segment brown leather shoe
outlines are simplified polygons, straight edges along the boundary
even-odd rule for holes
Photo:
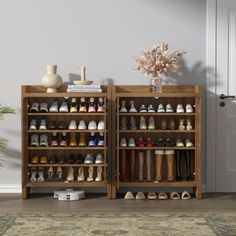
[[[77,146],[77,133],[70,133],[70,139],[69,146],[73,147]]]
[[[84,133],[80,133],[80,138],[78,146],[83,147],[87,146],[86,141],[86,134]]]

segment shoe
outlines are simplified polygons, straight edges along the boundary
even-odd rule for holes
[[[170,104],[168,103],[166,106],[166,112],[173,112],[173,110]]]
[[[89,137],[88,147],[95,147],[96,145],[96,140],[95,133],[90,133],[90,139]]]
[[[194,146],[192,142],[191,143],[190,139],[186,139],[186,147],[193,147]]]
[[[95,121],[93,120],[89,122],[88,126],[88,130],[96,130],[97,129],[97,125]]]
[[[163,192],[160,192],[158,195],[158,199],[160,200],[164,200],[168,199],[168,197],[167,193]]]
[[[77,125],[75,120],[71,120],[68,128],[70,130],[76,130],[77,129]]]
[[[70,166],[68,169],[67,177],[67,181],[69,182],[73,182],[74,180],[74,171],[73,167]]]
[[[184,143],[182,142],[180,138],[178,138],[176,142],[176,146],[179,147],[184,147]]]
[[[30,175],[31,176],[30,179],[31,182],[36,182],[37,181],[36,174],[37,176],[37,172],[36,168],[31,168],[30,171],[31,172]]]
[[[122,117],[121,120],[121,130],[127,130],[127,121],[126,117]]]
[[[99,166],[97,168],[97,177],[95,179],[96,182],[98,182],[102,181],[102,168],[103,167]]]
[[[104,112],[104,104],[103,99],[101,96],[98,100],[98,105],[97,112]]]
[[[140,147],[145,147],[145,143],[143,139],[142,138],[141,136],[137,142],[137,146]]]
[[[126,103],[126,101],[124,100],[121,101],[120,112],[127,112]]]
[[[145,121],[145,118],[142,116],[141,115],[140,122],[140,128],[139,126],[140,130],[146,130],[147,128]]]
[[[50,182],[54,181],[54,176],[53,178],[54,174],[54,171],[52,166],[51,165],[48,169],[47,174],[48,176],[46,181]]]
[[[188,191],[184,191],[183,193],[182,191],[181,198],[183,200],[187,200],[191,199],[191,196],[189,192]]]
[[[63,171],[61,167],[57,167],[56,173],[55,176],[55,181],[63,181]]]
[[[39,103],[37,102],[33,102],[30,108],[30,112],[38,112],[39,110]]]
[[[103,155],[99,153],[96,154],[95,164],[103,164],[104,162]]]
[[[79,122],[78,129],[79,130],[86,130],[87,126],[86,128],[86,124],[84,120],[82,120]]]
[[[144,200],[146,198],[143,192],[138,192],[135,197],[135,199],[140,200]]]
[[[167,128],[167,123],[165,118],[162,118],[161,123],[161,129],[164,130]]]
[[[190,105],[192,104],[187,104],[186,107],[186,113],[193,113],[194,111],[192,106]]]
[[[163,104],[159,104],[158,107],[158,108],[157,112],[161,113],[165,112],[165,110]]]
[[[147,109],[145,105],[143,103],[140,107],[139,112],[147,112]]]
[[[67,164],[74,164],[75,163],[75,159],[76,159],[74,154],[70,154],[67,160]]]
[[[84,169],[81,165],[81,167],[79,167],[78,172],[77,181],[82,182],[85,180],[84,173]]]
[[[53,101],[53,102],[49,109],[49,112],[58,112],[58,101],[54,100],[56,101]]]
[[[180,120],[179,126],[179,130],[183,131],[184,129],[185,131],[184,119],[182,117]]]
[[[64,121],[59,121],[58,128],[60,130],[65,130],[67,127]]]
[[[192,131],[192,127],[193,128],[191,124],[191,120],[189,119],[187,119],[186,122],[187,126],[186,124],[186,130],[190,131],[191,129]]]
[[[36,119],[31,119],[29,129],[32,130],[36,130],[37,128],[37,123]]]
[[[180,195],[176,192],[171,192],[170,195],[170,199],[175,200],[179,200],[180,199]]]
[[[157,196],[155,192],[149,192],[147,196],[147,199],[150,200],[156,200],[157,198]]]
[[[43,167],[39,167],[38,170],[38,175],[37,182],[44,182],[44,168]]]
[[[104,145],[104,135],[101,131],[98,136],[97,142],[97,146],[99,147],[103,147]]]
[[[136,119],[132,116],[131,115],[130,122],[130,130],[137,130],[136,121]]]
[[[88,112],[92,113],[90,112],[96,112],[95,104],[94,99],[92,96],[89,100],[89,103]]]
[[[40,146],[43,147],[48,147],[48,138],[47,134],[41,134],[40,137]]]
[[[132,101],[134,100],[130,101],[130,108],[129,112],[137,112],[137,110],[134,105],[134,101]]]
[[[150,137],[148,137],[146,142],[146,146],[149,147],[153,147],[154,145],[154,143]]]
[[[77,140],[77,134],[75,133],[70,133],[70,139],[69,137],[70,142],[69,140],[69,146],[72,147],[76,147],[78,145]]]
[[[34,155],[31,160],[31,164],[38,164],[39,163],[39,159],[38,155]]]
[[[171,130],[175,130],[175,122],[173,118],[171,118],[170,121],[170,128]]]
[[[93,176],[94,169],[93,166],[89,166],[88,171],[89,176],[87,177],[87,181],[90,182],[94,181]]]
[[[128,143],[128,147],[135,147],[136,145],[134,138],[130,138]]]
[[[155,122],[153,117],[152,115],[149,119],[148,130],[155,130]]]
[[[48,112],[48,104],[44,102],[42,103],[40,103],[40,107],[39,112],[45,113],[43,112]]]
[[[120,142],[120,146],[123,147],[127,147],[127,142],[125,138],[122,138]]]
[[[151,113],[155,112],[155,110],[152,104],[151,103],[148,107],[148,112],[152,112]]]
[[[56,123],[54,121],[50,121],[48,129],[49,128],[51,130],[55,130],[56,128]]]
[[[41,119],[40,122],[39,130],[47,130],[47,128],[46,119]]]
[[[87,112],[86,103],[85,98],[81,97],[83,98],[80,98],[80,103],[79,112]]]
[[[39,163],[42,164],[47,164],[48,162],[48,161],[47,157],[43,155],[43,156],[40,157],[40,159]]]
[[[87,154],[84,161],[84,164],[93,164],[94,162],[94,158],[93,154]]]
[[[70,112],[72,113],[74,113],[78,112],[76,98],[72,98],[70,108]]]
[[[179,113],[184,113],[184,109],[182,104],[178,104],[177,107],[176,112]]]
[[[52,155],[50,156],[49,156],[48,160],[49,164],[56,164],[57,160],[56,162],[57,158],[56,155]]]
[[[175,144],[170,138],[166,138],[165,142],[165,146],[168,147],[174,147],[175,145]]]
[[[82,154],[78,154],[76,157],[75,162],[76,160],[76,164],[83,164],[84,162],[84,158]]]
[[[97,129],[100,130],[104,130],[104,127],[105,125],[103,120],[99,121]]]
[[[87,145],[86,138],[86,134],[84,133],[80,133],[80,136],[78,146],[81,147],[86,147]]]
[[[66,147],[67,145],[67,133],[63,132],[61,136],[61,141],[60,139],[59,145],[62,147]]]
[[[156,142],[156,146],[159,147],[164,147],[165,145],[165,143],[163,139],[162,138],[158,138],[158,140]]]
[[[58,164],[65,164],[66,157],[64,156],[66,155],[60,155],[57,159]]]
[[[129,192],[126,193],[124,199],[129,200],[133,200],[134,198],[134,197],[133,193],[129,191]]]
[[[56,132],[55,131],[52,135],[51,143],[51,147],[57,147],[58,145],[58,136]]]
[[[63,101],[59,109],[59,112],[64,112],[65,113],[69,112],[69,110],[68,105],[66,101]]]

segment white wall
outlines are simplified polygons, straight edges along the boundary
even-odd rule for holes
[[[20,143],[21,139],[20,122],[20,87],[24,84],[40,84],[40,78],[45,72],[45,65],[53,63],[59,66],[59,73],[66,82],[70,80],[69,74],[77,73],[79,66],[83,65],[87,66],[88,78],[98,83],[111,79],[117,84],[148,84],[149,80],[138,74],[131,71],[135,64],[131,56],[138,55],[141,50],[150,48],[153,42],[168,42],[173,49],[183,49],[187,51],[182,75],[175,76],[176,83],[201,83],[205,88],[205,48],[206,0],[200,0],[76,0],[0,0],[0,103],[17,109],[17,115],[8,115],[6,119],[0,123],[0,135],[10,139],[9,148],[2,153],[6,161],[6,166],[0,172],[0,186],[20,183]]]

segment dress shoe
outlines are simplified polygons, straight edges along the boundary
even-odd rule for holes
[[[56,132],[53,132],[51,140],[51,147],[54,147],[58,146],[58,136]]]
[[[165,118],[162,118],[161,123],[161,129],[164,130],[167,128],[167,123]]]
[[[127,147],[127,142],[125,138],[121,138],[120,145],[122,147]]]
[[[186,113],[193,113],[194,112],[193,108],[191,104],[187,104],[186,107]]]
[[[126,106],[126,101],[124,100],[121,101],[120,112],[128,112]]]
[[[181,118],[179,124],[179,130],[183,131],[184,130],[185,130],[184,120],[185,119]]]
[[[168,103],[166,106],[166,112],[173,112],[173,110],[170,104]]]
[[[130,100],[130,108],[129,112],[137,112],[137,108],[136,110],[133,99],[131,102]]]
[[[73,182],[74,180],[74,171],[73,167],[70,166],[68,169],[67,177],[67,181],[69,182]]]
[[[155,122],[153,117],[152,115],[149,119],[148,129],[150,130],[154,130],[155,128]]]
[[[130,138],[128,143],[128,147],[135,147],[136,145],[134,138]]]
[[[78,146],[83,147],[87,146],[86,138],[86,134],[84,133],[80,133],[80,137],[79,141]]]
[[[158,108],[157,112],[161,113],[165,112],[165,110],[163,104],[159,104],[158,107]]]
[[[56,101],[53,101],[53,102],[49,109],[49,112],[58,112],[59,110],[58,101],[54,100]]]
[[[69,112],[69,110],[68,105],[66,101],[63,101],[59,109],[59,112],[65,113]]]
[[[136,123],[136,119],[132,116],[131,115],[130,122],[130,130],[136,130],[137,128]]]
[[[40,144],[38,144],[42,147],[48,147],[48,138],[47,134],[41,134],[40,137]]]
[[[80,123],[79,121],[78,130],[86,130],[86,124],[84,120],[81,120]]]
[[[95,112],[96,112],[95,102],[93,97],[92,96],[89,100],[88,112],[90,113]]]
[[[102,181],[102,173],[103,171],[101,166],[97,166],[97,175],[95,179],[96,182],[98,182]]]
[[[34,147],[38,147],[39,145],[39,138],[38,134],[33,134],[32,133],[31,138],[30,146]]]
[[[127,121],[126,117],[122,117],[121,120],[121,130],[127,130]]]
[[[77,125],[75,120],[71,120],[68,128],[70,130],[76,130],[77,129]]]
[[[139,125],[140,130],[146,130],[147,128],[147,126],[145,122],[145,118],[142,116],[141,115],[140,122],[140,127]]]
[[[80,99],[80,103],[79,112],[87,112],[87,110],[85,98],[81,97]]]
[[[98,100],[98,107],[97,112],[104,112],[104,102],[102,97],[101,96]]]
[[[84,172],[84,168],[81,166],[80,168],[79,166],[78,172],[77,181],[82,182],[85,180]]]
[[[148,107],[148,112],[152,113],[156,111],[155,110],[152,104],[151,103]]]
[[[72,98],[70,108],[70,112],[72,113],[74,113],[78,112],[76,98]]]
[[[178,104],[177,107],[176,112],[179,113],[184,113],[184,109],[182,104]]]
[[[186,121],[187,126],[186,124],[186,130],[190,131],[191,130],[193,129],[191,122],[190,118],[189,120],[188,118]]]
[[[139,112],[144,113],[142,112],[147,112],[147,109],[145,105],[143,103],[140,107]]]
[[[36,130],[37,128],[37,123],[36,119],[31,119],[29,129],[32,130]]]
[[[78,145],[77,140],[77,134],[75,133],[70,133],[69,136],[70,137],[69,140],[69,146],[72,147],[76,147]]]

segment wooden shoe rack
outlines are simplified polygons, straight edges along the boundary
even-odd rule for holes
[[[124,188],[131,190],[131,188],[140,188],[140,190],[147,187],[152,191],[157,192],[159,187],[167,187],[177,191],[179,187],[186,188],[193,187],[196,198],[201,198],[201,88],[197,85],[192,85],[188,86],[163,86],[163,90],[160,94],[149,92],[149,86],[114,86],[112,92],[113,106],[117,107],[113,111],[115,114],[115,119],[113,119],[113,128],[116,129],[116,136],[112,138],[116,144],[113,150],[113,159],[116,157],[112,170],[113,175],[113,190],[112,195],[115,199],[117,190]],[[149,137],[155,142],[159,138],[165,139],[170,138],[176,145],[176,140],[180,137],[183,142],[188,138],[193,142],[194,147],[179,147],[175,146],[171,147],[159,147],[154,144],[153,147],[138,147],[137,143],[135,147],[121,147],[120,142],[122,138],[126,139],[128,144],[129,138],[135,138],[136,144],[140,136],[145,140]],[[147,112],[143,113],[139,112],[135,113],[131,112],[120,112],[120,107],[122,99],[126,101],[126,106],[129,111],[129,102],[133,99],[137,111],[143,103],[147,107],[151,103],[157,112],[158,104],[162,103],[165,107],[167,103],[171,104],[174,112],[167,113],[167,112],[160,113],[156,112],[152,113]],[[145,117],[147,127],[150,116],[154,117],[156,127],[155,130],[139,130],[139,121],[141,116]],[[136,119],[137,130],[121,129],[121,118],[126,116],[128,128],[131,115]],[[176,108],[178,104],[183,104],[184,109],[186,104],[190,104],[195,108],[193,113],[177,113]],[[180,118],[184,119],[186,124],[186,119],[190,119],[193,126],[193,130],[179,130],[179,124]],[[171,118],[175,121],[175,130],[169,129],[169,122]],[[167,129],[161,129],[161,122],[164,117],[167,122]],[[160,155],[164,158],[158,158],[159,153],[170,153],[175,155],[169,156],[170,160],[166,160],[168,155]],[[189,170],[191,177],[187,182],[186,169],[186,165],[189,165]],[[180,174],[178,182],[176,176],[179,168]],[[167,176],[168,172],[172,169],[172,176]],[[171,182],[169,178],[174,176]],[[162,177],[158,180],[158,175]],[[162,162],[160,168],[160,159]],[[158,169],[161,173],[157,173]]]
[[[66,86],[62,86],[57,93],[46,93],[44,88],[41,86],[22,86],[22,196],[25,200],[29,196],[31,188],[44,187],[53,188],[51,187],[72,188],[85,188],[83,187],[103,188],[109,197],[111,196],[110,176],[108,172],[108,166],[111,161],[110,149],[111,145],[108,131],[110,128],[110,110],[111,88],[110,86],[102,86],[102,93],[66,93]],[[54,113],[49,112],[45,113],[29,113],[29,105],[35,102],[46,102],[50,106],[55,99],[61,104],[65,97],[69,97],[69,102],[73,97],[78,99],[84,96],[87,100],[92,97],[94,97],[96,102],[99,97],[103,97],[105,110],[104,113],[78,113],[60,113],[62,112]],[[81,133],[81,132],[86,133],[87,137],[91,132],[104,132],[104,147],[70,147],[69,145],[66,147],[50,147],[50,138],[53,132],[61,133],[65,132],[68,134],[72,132]],[[88,153],[101,153],[104,157],[104,164],[31,164],[31,158],[36,155],[49,157],[50,155],[54,155],[58,156],[64,154],[67,158],[70,153],[76,155],[80,153],[85,156]],[[47,123],[54,120],[57,124],[60,121],[64,121],[68,127],[64,130],[55,129],[57,130],[38,130],[29,130],[30,119],[34,118],[39,122],[42,117],[46,119]],[[81,120],[85,120],[87,124],[91,120],[98,122],[103,119],[105,124],[104,130],[100,131],[82,130],[69,130],[68,126],[71,120],[76,120],[77,124]],[[47,134],[49,138],[49,147],[30,147],[30,138],[32,134]],[[52,166],[55,172],[58,167],[61,167],[63,171],[63,181],[47,181],[47,169]],[[43,168],[45,181],[41,182],[30,182],[30,174],[31,168],[35,168],[36,170],[41,167]],[[95,180],[96,174],[96,168],[100,166],[103,169],[102,180],[98,182],[94,181],[90,182],[86,181],[86,177],[88,176],[88,168],[93,167],[94,171],[93,176]],[[69,166],[74,168],[75,180],[72,182],[65,182]],[[77,182],[77,175],[79,167],[83,167],[85,173],[85,181],[81,182]]]

